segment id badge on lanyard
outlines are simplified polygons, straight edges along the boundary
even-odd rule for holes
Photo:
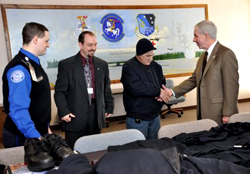
[[[87,88],[88,94],[93,94],[93,88]]]

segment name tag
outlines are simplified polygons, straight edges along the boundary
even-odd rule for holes
[[[93,88],[87,88],[88,92],[88,94],[93,94]]]

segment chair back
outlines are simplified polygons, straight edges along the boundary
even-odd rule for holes
[[[127,129],[125,130],[117,131],[106,133],[84,136],[80,138],[75,142],[74,149],[81,153],[85,153],[97,151],[104,150],[108,148],[108,146],[118,145],[122,145],[128,143],[138,140],[145,140],[145,138],[143,134],[138,130],[134,129]]]
[[[181,133],[188,133],[197,132],[205,130],[209,130],[213,127],[215,127],[219,125],[214,121],[210,119],[201,119],[203,120],[199,120],[182,123],[173,124],[162,126],[158,132],[158,139],[166,137],[171,138]]]
[[[172,96],[169,102],[165,104],[170,105],[177,104],[185,101],[186,97],[182,96],[181,96],[178,98],[177,98],[174,96]],[[166,85],[165,86],[170,89],[174,87],[174,83],[172,79],[166,79]]]
[[[166,85],[165,86],[170,89],[174,87],[174,83],[172,79],[166,79]]]
[[[242,122],[250,122],[250,112],[243,112],[245,113],[240,113],[232,115],[231,116],[229,120],[229,123]]]
[[[0,164],[3,164],[7,166],[8,165],[12,165],[20,163],[24,163],[24,147],[22,146],[18,147],[14,147],[10,148],[0,149]]]

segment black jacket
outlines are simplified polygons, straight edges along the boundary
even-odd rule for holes
[[[121,81],[123,85],[124,89],[123,94],[123,100],[126,112],[128,117],[139,118],[143,120],[151,120],[157,117],[162,107],[162,102],[158,101],[154,98],[160,96],[160,91],[162,84],[166,84],[165,78],[162,71],[162,67],[153,60],[150,65],[146,66],[142,64],[138,61],[136,57],[134,57],[126,62],[123,67]]]
[[[67,131],[78,132],[86,126],[89,114],[89,99],[86,82],[81,60],[80,51],[77,54],[71,57],[66,59],[59,62],[57,79],[55,87],[55,92],[54,96],[56,105],[57,105],[59,118],[61,118],[67,114],[72,113],[76,116],[70,123],[62,122],[63,129]],[[95,71],[95,89],[96,105],[98,124],[100,129],[105,127],[105,113],[113,113],[114,103],[110,86],[109,71],[107,62],[99,58],[95,57],[93,59]]]
[[[171,139],[167,138],[164,138],[156,140],[141,140],[117,146],[108,146],[108,152],[119,151],[126,153],[126,150],[131,150],[136,149],[140,150],[146,148],[157,149],[161,151],[175,147],[180,155],[180,162],[179,162],[182,174],[207,174],[211,173],[222,174],[250,174],[250,123],[230,123],[215,127],[208,131],[203,131],[191,133],[182,133],[176,136]],[[153,156],[151,160],[154,160]],[[136,162],[134,165],[137,166]]]

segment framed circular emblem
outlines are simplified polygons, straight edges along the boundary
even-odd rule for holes
[[[124,36],[123,29],[123,24],[124,22],[121,17],[115,14],[111,13],[104,16],[101,21],[103,33],[102,35],[107,41],[112,42],[117,42],[121,40]]]

